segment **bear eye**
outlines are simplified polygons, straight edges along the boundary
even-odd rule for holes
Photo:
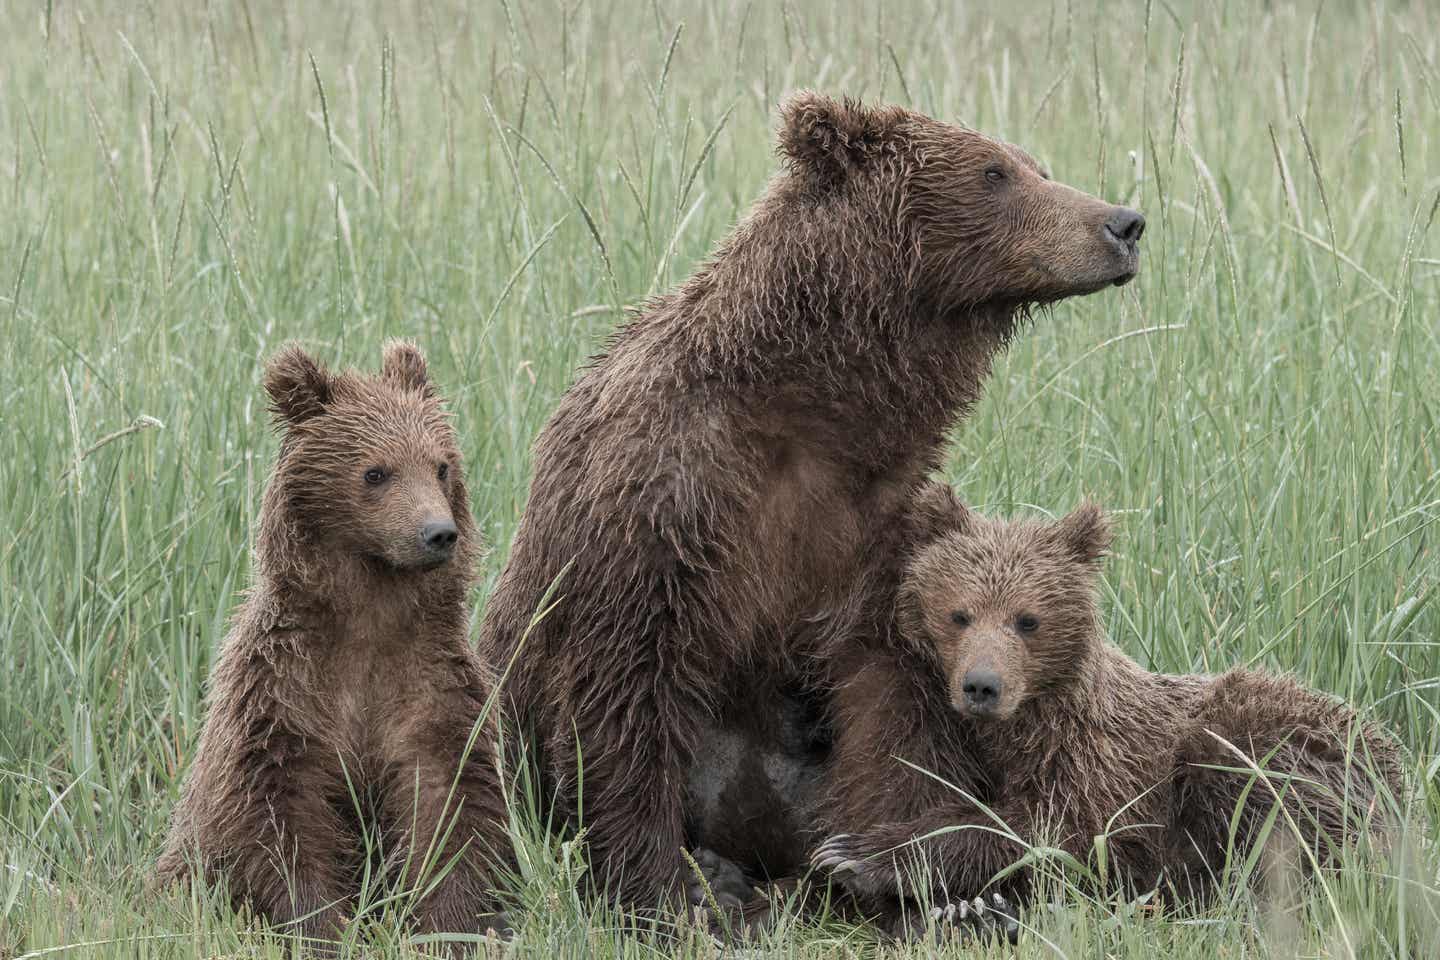
[[[367,484],[371,486],[377,486],[385,482],[388,477],[388,472],[382,468],[377,467],[373,467],[364,472],[364,479]]]
[[[1005,172],[999,166],[993,166],[986,169],[985,174],[985,178],[992,183],[998,183],[1002,181],[1006,178]]]
[[[439,466],[437,472],[437,476],[440,481],[446,480],[448,473],[448,463],[442,463]]]
[[[958,626],[965,627],[969,625],[971,621],[969,615],[964,611],[960,610],[952,611],[951,618],[952,622]]]
[[[1032,633],[1039,627],[1039,621],[1035,616],[1028,614],[1023,614],[1018,616],[1015,622],[1017,629],[1022,633]]]

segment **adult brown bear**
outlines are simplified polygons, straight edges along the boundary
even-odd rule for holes
[[[992,361],[1032,306],[1125,283],[1136,274],[1143,217],[1050,180],[1033,159],[1015,147],[898,107],[872,108],[801,92],[783,106],[778,140],[787,167],[706,265],[677,290],[655,299],[621,329],[566,394],[538,439],[530,499],[482,627],[482,652],[499,665],[516,658],[507,688],[519,718],[535,732],[542,768],[570,813],[582,814],[596,876],[622,904],[656,905],[682,872],[681,848],[705,841],[686,832],[687,777],[706,727],[759,679],[794,678],[824,686],[810,653],[833,636],[856,636],[871,619],[868,563],[889,563],[913,489],[938,465],[943,438],[974,404]],[[558,603],[521,643],[545,591],[558,578]]]

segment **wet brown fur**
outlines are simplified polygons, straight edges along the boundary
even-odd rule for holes
[[[943,438],[974,405],[994,358],[1031,306],[1125,281],[1135,272],[1135,249],[1121,250],[1105,239],[1101,223],[1117,209],[1048,179],[1024,152],[979,134],[895,107],[874,109],[802,92],[783,107],[778,141],[787,168],[706,264],[677,290],[655,299],[621,329],[566,394],[538,439],[530,497],[509,560],[485,614],[481,646],[494,663],[520,652],[507,690],[521,720],[535,732],[543,769],[569,815],[580,805],[577,766],[583,756],[583,814],[596,876],[622,902],[652,905],[674,887],[685,843],[687,772],[728,695],[756,676],[793,678],[823,688],[834,658],[812,657],[835,637],[871,637],[870,622],[889,623],[883,567],[898,549],[899,520],[919,483],[938,464]],[[546,589],[558,579],[559,604],[521,641]]]
[[[381,375],[330,374],[295,345],[282,348],[266,367],[265,384],[283,441],[265,493],[255,551],[253,585],[235,616],[210,677],[207,717],[156,874],[161,881],[184,877],[196,864],[207,881],[227,880],[232,895],[276,923],[297,921],[301,934],[331,939],[342,928],[364,854],[347,776],[358,797],[375,796],[378,820],[413,884],[433,838],[442,865],[464,850],[460,861],[414,909],[421,930],[477,932],[494,925],[490,858],[507,858],[506,814],[497,765],[495,712],[465,751],[494,679],[467,643],[468,601],[478,550],[454,432],[427,377],[424,356],[411,343],[387,343]],[[451,521],[459,537],[446,561],[427,553],[418,533],[424,522]],[[382,483],[366,482],[372,466],[387,472]]]
[[[1392,737],[1335,698],[1312,692],[1291,679],[1239,669],[1217,676],[1150,674],[1106,640],[1094,599],[1099,564],[1109,544],[1108,522],[1098,508],[1087,504],[1059,522],[990,520],[959,508],[952,530],[916,554],[909,564],[899,604],[901,628],[928,661],[909,678],[887,675],[883,683],[924,686],[926,715],[906,722],[947,731],[958,721],[968,728],[968,754],[949,756],[939,749],[919,753],[938,775],[958,780],[1027,843],[1050,842],[1097,869],[1092,838],[1107,834],[1108,877],[1141,892],[1160,883],[1183,897],[1206,898],[1225,868],[1233,812],[1241,809],[1231,864],[1240,865],[1275,805],[1271,788],[1258,781],[1240,803],[1250,775],[1212,769],[1247,765],[1220,737],[1269,772],[1303,841],[1326,864],[1341,845],[1381,831],[1401,784],[1398,746]],[[1021,845],[994,832],[995,820],[954,792],[919,815],[906,803],[900,816],[823,847],[816,859],[849,860],[836,876],[862,897],[896,897],[913,874],[953,897],[972,897],[1025,852]],[[976,671],[990,671],[1001,680],[999,706],[978,709],[963,688]],[[1024,897],[1031,875],[1024,869],[1000,884],[1008,895]],[[889,768],[870,771],[872,797],[890,778]],[[937,829],[970,826],[904,847]],[[1273,829],[1278,837],[1292,834],[1284,816]],[[886,817],[887,803],[872,803],[872,816]],[[977,789],[973,763],[984,767]]]

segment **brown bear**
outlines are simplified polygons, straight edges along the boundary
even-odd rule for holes
[[[390,837],[406,887],[429,882],[458,855],[459,861],[413,909],[422,931],[475,932],[498,926],[490,857],[504,863],[509,843],[497,748],[494,679],[467,643],[468,602],[478,551],[455,434],[416,346],[394,340],[385,346],[381,375],[330,374],[296,345],[284,346],[266,366],[265,385],[282,438],[277,463],[264,495],[254,561],[254,582],[234,620],[210,675],[206,723],[156,872],[160,880],[176,879],[196,866],[208,880],[225,879],[234,898],[277,923],[291,923],[305,937],[332,938],[341,931],[365,854],[360,838],[361,812]],[[373,808],[358,812],[354,798],[368,798]]]
[[[655,298],[621,328],[569,389],[538,438],[530,497],[482,626],[482,650],[494,662],[516,661],[506,689],[520,720],[534,732],[540,766],[564,813],[583,819],[595,876],[620,903],[655,905],[677,884],[685,845],[706,842],[686,835],[688,774],[711,726],[763,677],[824,691],[825,659],[812,656],[833,636],[857,637],[888,602],[869,566],[893,555],[898,521],[917,484],[938,464],[944,438],[976,401],[994,358],[1034,306],[1124,283],[1136,275],[1143,217],[1058,183],[1023,151],[973,131],[896,107],[875,108],[801,92],[782,107],[778,141],[786,168],[708,262],[677,290]],[[541,598],[554,583],[559,602],[532,626]]]
[[[872,820],[863,833],[831,836],[813,854],[813,862],[863,898],[914,894],[916,882],[969,899],[1042,839],[1135,891],[1162,886],[1178,897],[1203,899],[1214,892],[1228,862],[1239,865],[1262,834],[1278,800],[1284,802],[1272,831],[1308,851],[1301,865],[1331,863],[1342,845],[1382,834],[1402,783],[1395,739],[1336,699],[1307,690],[1292,679],[1238,669],[1216,676],[1150,674],[1106,640],[1094,599],[1100,562],[1111,540],[1106,517],[1089,503],[1057,522],[991,520],[956,504],[953,528],[910,558],[898,606],[901,632],[928,662],[909,681],[927,695],[906,705],[917,712],[903,721],[963,740],[967,756],[958,764],[931,750],[932,773],[964,783],[973,796],[950,790],[948,799],[906,819],[887,821],[886,767],[870,769]],[[1033,878],[1027,866],[989,888],[1023,899]],[[1097,837],[1105,837],[1103,862],[1094,856]],[[1266,772],[1252,783],[1252,763]]]

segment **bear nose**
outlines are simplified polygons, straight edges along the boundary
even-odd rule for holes
[[[971,711],[980,714],[987,714],[993,712],[999,703],[1002,690],[1002,679],[995,671],[977,667],[967,672],[963,680],[962,689],[967,705]]]
[[[448,554],[454,547],[458,539],[458,531],[454,523],[449,520],[437,520],[427,522],[423,527],[421,533],[422,540],[427,549],[436,554]]]
[[[1105,229],[1111,236],[1125,245],[1133,247],[1140,239],[1143,233],[1145,225],[1145,217],[1138,211],[1123,207],[1117,207],[1105,223]]]

